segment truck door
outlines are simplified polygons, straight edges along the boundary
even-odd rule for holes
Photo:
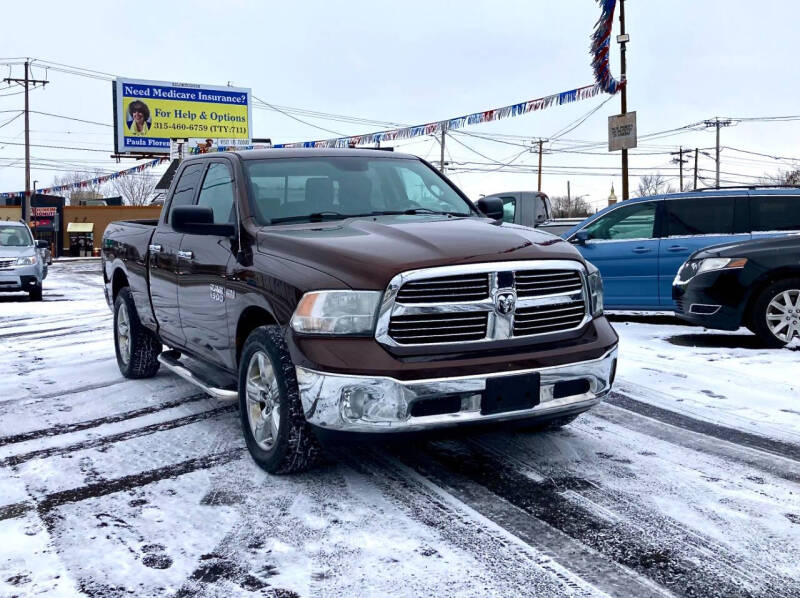
[[[158,323],[159,334],[166,343],[178,347],[185,347],[185,338],[181,329],[178,306],[178,280],[180,263],[178,254],[184,234],[173,231],[169,218],[171,210],[177,206],[191,204],[194,200],[196,190],[205,164],[192,164],[183,169],[179,174],[174,193],[165,208],[150,244],[149,253],[150,293],[156,319]]]
[[[235,364],[228,363],[231,357],[227,317],[226,302],[233,292],[227,285],[228,272],[234,260],[233,247],[234,240],[222,236],[187,234],[183,235],[179,253],[181,268],[178,291],[178,301],[182,330],[189,350],[216,363],[221,363],[235,370]],[[230,168],[225,159],[210,162],[204,176],[195,204],[213,209],[215,224],[237,223],[235,203],[234,182]]]

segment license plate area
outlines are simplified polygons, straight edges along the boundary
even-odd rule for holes
[[[486,387],[481,400],[481,414],[486,415],[502,413],[533,408],[540,403],[540,375],[537,371],[533,373],[489,378],[486,382]]]

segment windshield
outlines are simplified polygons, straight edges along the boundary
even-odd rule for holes
[[[27,227],[19,226],[7,226],[0,225],[0,246],[11,247],[23,247],[33,245],[32,237]]]
[[[255,219],[261,224],[327,220],[354,216],[388,214],[447,214],[466,217],[475,213],[470,205],[434,171],[419,160],[398,158],[369,158],[357,156],[254,160],[246,162]]]

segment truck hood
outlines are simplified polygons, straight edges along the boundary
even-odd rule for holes
[[[555,236],[525,227],[507,224],[497,225],[491,220],[482,218],[453,218],[415,215],[354,218],[332,222],[261,228],[258,234],[259,251],[311,266],[335,277],[355,289],[384,289],[393,276],[401,272],[422,268],[455,264],[533,259],[567,259],[583,262],[581,256],[570,244]]]

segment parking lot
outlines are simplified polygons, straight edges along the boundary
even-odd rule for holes
[[[332,446],[329,462],[306,474],[286,477],[268,476],[251,461],[242,440],[236,406],[211,399],[167,371],[150,380],[126,380],[120,375],[114,356],[111,313],[105,303],[97,260],[54,263],[44,286],[44,302],[32,304],[24,294],[0,297],[0,595],[114,596],[133,595],[385,596],[800,596],[800,346],[765,350],[747,330],[724,333],[685,326],[670,316],[614,315],[612,321],[620,336],[618,379],[610,399],[563,430],[539,433],[505,429],[407,439],[400,443]]]

